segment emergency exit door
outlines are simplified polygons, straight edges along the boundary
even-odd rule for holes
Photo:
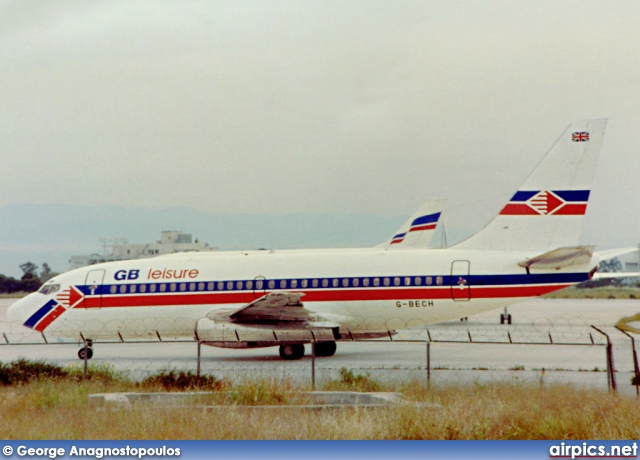
[[[85,293],[84,304],[85,308],[101,308],[102,304],[102,288],[105,272],[105,270],[92,270],[86,275],[85,288]]]
[[[452,262],[451,269],[450,285],[451,289],[451,296],[454,301],[468,301],[471,297],[470,274],[470,261],[464,260],[457,260]]]

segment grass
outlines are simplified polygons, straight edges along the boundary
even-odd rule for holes
[[[27,292],[19,291],[21,292],[9,293],[0,293],[0,299],[4,298],[15,299],[21,298],[26,296],[27,295],[31,293]]]
[[[302,388],[293,384],[290,380],[274,377],[263,377],[258,379],[246,378],[241,381],[227,390],[226,399],[225,403],[236,406],[281,405],[295,405],[308,404],[309,402],[305,395],[301,394]]]
[[[214,376],[206,375],[199,377],[190,372],[172,370],[164,371],[146,378],[140,383],[141,387],[163,391],[170,390],[176,390],[183,391],[196,389],[201,390],[218,391],[226,388],[229,386],[228,382],[215,378]]]
[[[396,385],[382,385],[367,375],[358,375],[347,369],[342,370],[338,379],[325,383],[323,390],[338,389],[364,391],[374,389],[401,392],[409,403],[374,409],[350,408],[316,411],[283,409],[253,410],[237,407],[251,405],[276,405],[306,403],[296,394],[307,389],[294,384],[285,378],[248,378],[234,385],[219,379],[194,381],[192,374],[167,371],[158,379],[151,378],[141,382],[133,382],[109,369],[92,369],[93,378],[83,381],[78,379],[77,369],[61,368],[63,375],[42,363],[29,367],[29,362],[22,362],[16,369],[31,369],[13,383],[0,386],[0,436],[5,439],[350,439],[637,439],[640,435],[640,401],[620,395],[562,385],[541,387],[537,385],[503,384],[444,386],[427,386],[424,381],[412,381]],[[132,409],[108,409],[87,405],[88,394],[121,391],[151,391],[201,388],[224,389],[223,409],[206,410],[197,406],[170,408],[136,406]],[[441,408],[428,408],[413,403],[440,404]]]
[[[640,437],[640,404],[637,400],[568,386],[557,386],[541,389],[536,386],[498,385],[476,385],[456,387],[433,387],[429,389],[421,382],[412,382],[396,388],[410,401],[442,404],[442,409],[433,409],[407,404],[381,409],[348,408],[321,412],[281,410],[259,411],[237,410],[232,403],[227,409],[211,412],[193,407],[174,409],[139,407],[129,410],[103,410],[86,406],[87,394],[94,392],[105,392],[109,386],[93,382],[77,385],[57,381],[36,381],[29,384],[2,388],[0,392],[0,408],[3,414],[0,431],[4,439],[632,439]],[[253,387],[253,397],[246,393],[239,402],[258,401],[264,398],[273,401],[264,391],[270,386],[257,383]]]
[[[543,298],[562,299],[640,299],[640,289],[638,288],[607,287],[591,288],[583,288],[579,289],[575,287],[569,287],[544,295]]]
[[[19,385],[41,380],[60,381],[68,381],[79,382],[85,380],[84,369],[82,364],[75,364],[70,366],[64,367],[47,363],[44,361],[34,361],[23,359],[19,359],[7,364],[0,362],[0,385]],[[106,364],[100,365],[90,364],[87,369],[86,380],[93,381],[99,381],[107,383],[120,382],[127,382],[125,374],[116,370],[111,366]]]
[[[352,371],[345,368],[340,369],[340,379],[329,381],[324,384],[324,389],[328,391],[353,391],[368,392],[383,391],[383,388],[381,384],[370,378],[369,374],[362,375],[356,374]]]

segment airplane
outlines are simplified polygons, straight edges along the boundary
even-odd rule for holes
[[[452,320],[503,307],[582,282],[594,275],[599,259],[593,247],[577,244],[587,205],[607,119],[577,120],[568,127],[500,212],[479,232],[454,246],[438,249],[392,243],[372,248],[240,251],[174,254],[152,258],[106,263],[76,269],[50,279],[39,290],[14,303],[8,310],[9,319],[48,336],[81,339],[85,345],[77,354],[82,360],[92,357],[92,340],[193,338],[203,344],[227,348],[279,347],[279,354],[285,361],[303,358],[306,344],[312,344],[316,357],[334,356],[339,341],[391,337],[399,330]]]

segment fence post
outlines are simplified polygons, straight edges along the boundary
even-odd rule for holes
[[[88,366],[88,354],[89,356],[87,341],[83,336],[83,343],[85,352],[84,353],[84,361],[83,376],[83,380],[87,380]]]
[[[198,383],[200,383],[201,371],[201,343],[199,339],[197,342],[197,369],[196,374]]]
[[[426,341],[426,361],[427,381],[428,387],[430,387],[431,367],[430,345],[430,341]]]
[[[634,364],[634,377],[632,383],[636,389],[636,396],[639,397],[640,395],[639,389],[640,383],[640,371],[639,367],[638,358],[635,346],[635,338],[625,331],[620,328],[621,327],[615,326],[618,330],[631,339],[632,345],[632,352]]]
[[[607,348],[607,357],[608,359],[612,390],[615,392],[617,391],[617,384],[615,374],[615,370],[613,352],[612,343],[608,341]]]
[[[316,343],[314,339],[311,342],[311,349],[312,377],[312,391],[315,391],[316,387],[315,368],[315,360],[316,356],[315,347]]]
[[[606,337],[607,341],[606,349],[607,367],[608,384],[608,388],[614,392],[618,391],[615,377],[615,372],[613,356],[613,351],[611,341],[609,335],[604,332],[595,326],[591,325],[591,327]]]

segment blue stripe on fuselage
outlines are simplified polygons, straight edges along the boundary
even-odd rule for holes
[[[431,288],[446,287],[457,283],[460,276],[466,277],[468,286],[487,287],[494,287],[520,285],[563,284],[574,284],[588,280],[588,273],[577,273],[531,274],[479,275],[466,276],[462,273],[454,276],[444,275],[406,275],[359,277],[325,278],[321,277],[315,278],[271,279],[262,280],[263,284],[261,288],[256,288],[254,280],[180,281],[168,281],[161,283],[139,283],[103,285],[95,292],[104,296],[126,294],[152,294],[156,295],[167,294],[203,292],[231,292],[253,290],[253,289],[270,291],[288,289],[298,290],[347,289],[370,289],[412,287]],[[89,286],[75,286],[84,292],[88,292]],[[379,279],[378,285],[374,285],[375,278]],[[164,290],[159,289],[161,284],[165,285]],[[155,286],[154,290],[149,289],[151,285]],[[145,286],[143,293],[140,286]],[[307,285],[302,285],[304,279]],[[190,284],[196,285],[191,289]],[[368,279],[368,285],[364,284]],[[249,282],[253,283],[248,287]]]
[[[32,328],[48,313],[59,303],[51,298],[51,300],[44,305],[44,306],[39,309],[30,317],[27,320],[23,325],[27,327]]]

